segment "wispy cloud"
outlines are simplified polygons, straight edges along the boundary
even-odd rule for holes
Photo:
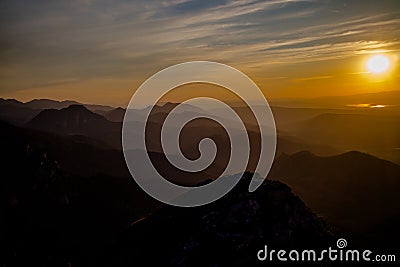
[[[293,81],[307,81],[314,80],[329,79],[333,78],[335,76],[329,75],[324,75],[326,76],[321,76],[305,77],[296,79]]]
[[[35,84],[45,84],[49,81],[67,81],[72,77],[79,80],[103,77],[143,79],[158,70],[172,64],[189,60],[212,60],[259,69],[274,66],[345,58],[377,50],[386,51],[400,50],[400,12],[398,1],[388,1],[372,6],[371,1],[353,1],[349,3],[343,0],[329,2],[296,0],[251,1],[203,0],[152,1],[147,0],[129,1],[93,0],[19,2],[10,0],[1,2],[0,17],[0,61],[0,69],[8,69],[1,73],[0,92],[32,87]]]

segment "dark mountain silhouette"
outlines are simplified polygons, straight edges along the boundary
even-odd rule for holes
[[[312,248],[328,246],[334,243],[333,235],[329,231],[326,224],[308,209],[301,200],[292,193],[289,187],[279,182],[273,181],[267,181],[254,193],[248,193],[248,183],[253,175],[246,173],[235,189],[219,200],[205,206],[187,209],[168,206],[148,217],[135,223],[121,234],[113,250],[109,266],[132,266],[136,262],[144,262],[152,266],[253,266],[257,264],[257,251],[263,248],[266,244],[271,247]]]
[[[283,154],[275,161],[273,169],[269,176],[273,179],[279,179],[287,184],[315,211],[322,216],[329,222],[352,235],[357,239],[369,244],[378,244],[389,247],[396,244],[397,240],[400,236],[398,225],[400,218],[399,212],[400,208],[400,166],[357,151],[352,151],[344,154],[328,157],[322,157],[316,156],[309,152],[301,152],[291,155]]]
[[[190,157],[195,158],[199,156],[197,148],[197,143],[203,137],[211,136],[216,143],[220,143],[226,145],[221,127],[209,120],[199,119],[191,122],[186,126],[182,132],[181,145],[182,150]],[[283,152],[288,153],[293,153],[304,150],[309,150],[320,155],[331,155],[339,152],[328,145],[320,144],[312,144],[306,143],[293,136],[287,135],[279,135],[278,142],[277,153],[278,155]],[[148,150],[155,152],[162,152],[159,140],[161,126],[169,113],[178,104],[174,103],[167,103],[162,106],[155,106],[148,120],[149,135],[148,142]],[[143,114],[143,110],[131,110],[134,120],[129,122],[131,134],[139,136],[135,129],[139,129],[137,120],[142,119]],[[189,110],[196,110],[197,108],[186,104],[184,112],[175,115],[179,118],[193,118],[200,117],[203,113],[196,113]],[[104,116],[110,120],[122,121],[125,111],[124,109],[119,108],[110,112],[109,115]],[[248,124],[251,138],[254,139],[254,147],[261,145],[257,137],[258,128],[254,127],[254,125]],[[243,134],[236,129],[233,134],[236,136]],[[223,149],[224,157],[229,157],[227,150]],[[136,147],[129,147],[129,149],[139,149]],[[168,127],[179,127],[173,124]],[[230,125],[229,119],[225,125]],[[254,168],[256,162],[251,163]],[[114,137],[120,139],[120,135]]]
[[[79,105],[80,103],[73,101],[69,100],[59,101],[48,99],[34,99],[25,103],[23,105],[32,109],[37,109],[41,110],[46,109],[60,109],[68,107],[72,105]]]
[[[313,140],[314,143],[321,144],[331,144],[339,150],[358,150],[367,152],[392,161],[396,163],[400,163],[400,128],[400,115],[387,115],[383,114],[379,115],[353,114],[334,114],[329,113],[319,115],[311,119],[300,122],[295,125],[291,129],[291,133],[304,140]]]
[[[78,102],[69,100],[61,101],[52,100],[48,99],[35,99],[25,103],[14,99],[4,99],[0,98],[0,119],[11,123],[15,125],[22,125],[26,123],[37,115],[41,111],[45,109],[60,109],[69,107],[71,105],[83,105],[90,110],[96,113],[103,115],[108,112],[114,109],[113,107],[101,105],[86,104],[82,104]]]
[[[1,160],[3,165],[0,189],[1,234],[8,245],[1,258],[18,266],[34,262],[43,265],[67,264],[89,266],[113,265],[125,261],[131,263],[136,259],[145,257],[157,245],[161,246],[160,257],[150,258],[159,263],[182,265],[195,262],[204,263],[224,263],[225,258],[230,265],[251,264],[255,259],[254,252],[265,244],[288,247],[314,245],[319,247],[331,240],[324,224],[282,183],[268,181],[258,190],[251,194],[247,192],[248,175],[229,195],[217,202],[203,207],[188,209],[167,207],[158,212],[159,203],[153,200],[137,187],[127,171],[121,151],[105,148],[103,143],[81,136],[62,136],[0,123]],[[398,165],[358,152],[351,152],[331,157],[318,157],[306,151],[292,155],[284,154],[277,158],[268,179],[280,179],[288,184],[317,214],[336,227],[333,231],[366,248],[385,247],[397,248],[396,243],[391,243],[398,238],[398,198],[400,170]],[[131,222],[141,218],[145,218],[123,231]],[[182,181],[188,177],[179,177]]]
[[[0,234],[2,242],[7,245],[0,253],[0,264],[6,266],[98,266],[100,256],[107,252],[106,248],[120,231],[125,228],[133,220],[138,219],[157,208],[159,204],[140,190],[129,176],[116,176],[120,171],[108,161],[122,160],[122,155],[110,153],[85,143],[81,139],[77,142],[74,137],[63,137],[15,127],[0,121],[0,157],[2,164],[0,184]],[[101,174],[102,165],[112,168],[115,175]],[[99,171],[97,175],[83,176],[92,167],[96,167]],[[75,174],[65,171],[71,165],[75,165]]]
[[[206,112],[204,110],[198,107],[188,104],[183,104],[172,102],[167,102],[163,103],[158,103],[155,108],[156,110],[156,112],[169,112],[179,104],[182,107],[184,112],[202,113]],[[151,107],[146,107],[149,108],[153,108]]]
[[[67,172],[75,175],[86,176],[105,175],[123,177],[128,177],[129,175],[125,165],[122,153],[116,150],[104,143],[81,135],[75,136],[65,136],[28,129],[20,128],[1,122],[2,136],[3,140],[16,140],[28,146],[46,147],[46,153],[50,155],[56,160],[59,167]]]
[[[311,151],[320,155],[332,155],[352,150],[362,151],[394,162],[400,164],[400,127],[398,121],[400,121],[400,112],[389,108],[300,108],[272,107],[276,125],[278,136],[288,140],[308,147],[303,149]],[[251,121],[252,114],[246,110],[243,106],[234,108],[236,111],[243,114],[245,121]],[[218,109],[212,110],[211,108],[210,113],[217,112],[221,113],[222,117],[227,117]],[[262,108],[258,106],[253,106],[256,110]]]
[[[0,106],[9,105],[15,106],[19,107],[18,106],[22,107],[24,103],[20,101],[13,99],[6,99],[0,98]]]
[[[106,112],[104,116],[107,120],[115,122],[122,122],[125,114],[125,109],[119,107],[110,111]]]
[[[27,106],[22,102],[18,101],[14,99],[4,99],[0,98],[0,119],[4,121],[18,125],[21,125],[27,122],[35,116],[40,112],[40,110],[36,110],[31,108]]]
[[[67,108],[64,108],[60,110],[52,109],[47,109],[42,111],[35,117],[25,125],[26,127],[39,130],[65,135],[84,135],[95,139],[100,140],[113,146],[120,149],[121,145],[120,137],[121,135],[121,125],[118,123],[111,122],[100,115],[92,112],[82,105],[72,105]]]
[[[83,104],[79,102],[71,100],[66,100],[60,101],[48,99],[34,99],[30,101],[26,102],[22,102],[14,99],[6,99],[0,98],[0,106],[7,105],[12,105],[16,107],[23,107],[32,109],[36,110],[51,109],[60,109],[68,107],[71,105],[85,105],[88,109],[93,111],[96,110],[110,111],[114,109],[113,107],[104,105],[90,104]]]
[[[7,122],[17,125],[22,125],[28,122],[29,121],[41,111],[39,110],[35,110],[22,106],[10,104],[6,104],[4,105],[0,105],[0,119]]]
[[[65,137],[16,127],[9,124],[0,122],[0,130],[1,160],[3,165],[0,194],[0,229],[3,242],[7,243],[7,248],[1,251],[0,263],[15,266],[115,266],[108,263],[114,263],[126,258],[137,259],[151,252],[149,246],[167,242],[171,252],[165,259],[166,263],[181,259],[188,262],[199,259],[196,253],[213,250],[216,245],[227,245],[226,250],[220,255],[243,255],[243,263],[254,261],[253,249],[259,249],[266,241],[284,246],[321,245],[331,241],[331,235],[327,230],[326,225],[307,209],[301,201],[291,193],[288,187],[280,183],[268,182],[258,194],[249,194],[247,190],[249,174],[242,184],[224,198],[212,205],[192,209],[166,208],[159,212],[156,211],[161,204],[148,197],[128,176],[118,176],[101,173],[93,176],[84,176],[86,166],[120,168],[108,163],[114,156],[123,161],[121,152],[116,150],[110,151],[96,147],[97,143],[71,136]],[[137,224],[131,229],[123,231],[132,222],[144,217],[150,213],[155,213],[139,225],[145,229],[138,231]],[[193,253],[186,254],[182,241],[189,245],[201,241],[201,248],[193,248]],[[148,232],[152,238],[146,239],[141,250],[130,250],[130,245],[134,244],[138,245]],[[166,240],[163,231],[170,221],[176,231],[168,231],[172,236]],[[206,258],[211,262],[219,262],[223,259],[215,251]],[[67,161],[77,166],[73,173],[69,172]],[[243,242],[247,246],[239,247],[239,242]],[[124,242],[135,238],[135,243]]]
[[[31,121],[28,125],[40,127],[47,127],[50,122],[54,127],[49,127],[55,131],[72,130],[81,131],[86,124],[97,123],[103,123],[107,121],[101,116],[90,111],[85,107],[81,105],[72,105],[64,109],[59,110],[55,109],[47,109],[43,111]]]
[[[306,142],[302,139],[289,135],[287,136],[283,134],[279,135],[279,132],[278,135],[276,153],[277,156],[281,155],[282,153],[291,154],[299,152],[306,150],[321,156],[328,156],[337,154],[341,152],[341,151],[331,144],[318,144],[311,142]]]
[[[168,114],[172,109],[176,107],[179,103],[165,102],[167,103],[159,103],[154,106],[149,106],[145,108],[141,109],[134,109],[136,119],[137,118],[143,118],[145,113],[152,109],[153,109],[152,113],[153,117],[153,122],[156,122],[155,116],[160,113],[163,114]],[[127,110],[123,108],[119,107],[118,108],[108,111],[100,113],[97,111],[94,112],[101,114],[106,118],[111,121],[118,122],[122,122],[126,111]],[[181,104],[184,108],[184,112],[188,112],[192,114],[200,114],[205,112],[205,111],[197,107],[191,105],[185,104]]]
[[[369,153],[400,164],[400,129],[397,122],[400,118],[396,112],[384,109],[337,109],[289,108],[273,107],[279,137],[278,152],[293,153],[303,150],[308,150],[319,155],[331,155],[351,150],[357,150]],[[27,108],[27,103],[34,107],[44,107],[46,103],[59,107],[72,101],[37,100],[25,103],[14,100],[4,100],[0,100],[0,118],[16,125],[24,125],[39,114],[39,110]],[[110,130],[109,125],[104,128],[99,128],[98,133],[83,131],[77,133],[90,137],[99,139],[116,148],[121,148],[119,131]],[[150,118],[150,124],[161,125],[167,114],[179,104],[168,102],[155,106]],[[102,110],[90,110],[94,113],[103,115],[107,120],[117,123],[121,123],[124,116],[125,110],[121,108],[113,109],[106,111],[104,106]],[[179,113],[177,117],[195,117],[207,113],[223,115],[220,110],[209,109],[207,112],[191,105],[185,105],[184,112]],[[254,132],[258,131],[251,114],[243,107],[234,107],[247,124],[248,129]],[[209,123],[195,123],[196,131],[205,132],[214,132]],[[144,112],[152,107],[148,107],[143,110],[133,110],[138,119],[142,119]],[[54,132],[51,127],[45,126],[41,130]],[[66,134],[74,134],[75,129],[69,129]],[[222,117],[226,125],[230,125],[229,121]],[[102,135],[98,136],[101,131]]]
[[[45,109],[61,109],[66,108],[72,105],[82,105],[92,111],[104,111],[106,112],[114,109],[114,107],[103,105],[90,104],[86,104],[71,100],[58,101],[49,99],[35,99],[28,102],[24,103],[24,106],[34,109],[44,110]]]

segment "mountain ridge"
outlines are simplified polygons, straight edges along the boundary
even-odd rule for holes
[[[43,110],[31,120],[23,126],[28,128],[51,132],[63,135],[85,135],[100,140],[117,148],[121,148],[121,140],[114,137],[120,135],[121,131],[120,125],[121,124],[109,121],[104,117],[91,111],[83,105],[77,105],[73,104],[66,108],[59,109],[47,109]]]
[[[296,194],[300,196],[311,209],[324,217],[327,221],[353,235],[353,238],[367,242],[382,242],[382,245],[394,246],[396,238],[400,237],[400,232],[396,223],[388,224],[385,228],[379,227],[386,222],[400,222],[398,211],[400,207],[400,197],[398,193],[400,186],[400,166],[390,161],[380,159],[368,154],[357,151],[350,151],[342,154],[325,157],[317,156],[309,152],[301,152],[290,155],[284,154],[277,158],[268,177],[281,181],[289,185]]]

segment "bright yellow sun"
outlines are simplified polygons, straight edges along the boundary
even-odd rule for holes
[[[371,73],[378,74],[386,72],[389,69],[390,65],[390,61],[388,57],[384,55],[379,54],[371,57],[367,60],[366,66],[367,70]]]

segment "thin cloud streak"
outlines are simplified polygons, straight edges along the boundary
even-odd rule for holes
[[[142,80],[157,71],[172,64],[193,60],[212,60],[260,71],[278,66],[288,66],[301,63],[327,61],[348,58],[377,51],[400,51],[400,10],[393,8],[397,1],[388,1],[371,10],[365,9],[362,17],[359,12],[368,1],[355,2],[335,1],[323,4],[319,1],[286,0],[266,1],[219,1],[205,0],[201,2],[180,0],[174,1],[93,1],[87,0],[62,2],[44,1],[40,3],[17,4],[11,0],[1,14],[0,69],[7,70],[1,73],[0,93],[29,88],[47,84],[51,81],[67,81],[72,77],[78,81],[104,78]]]
[[[300,78],[293,80],[296,82],[309,81],[313,80],[330,79],[335,77],[331,75],[327,75],[325,76],[320,76],[306,77]]]

